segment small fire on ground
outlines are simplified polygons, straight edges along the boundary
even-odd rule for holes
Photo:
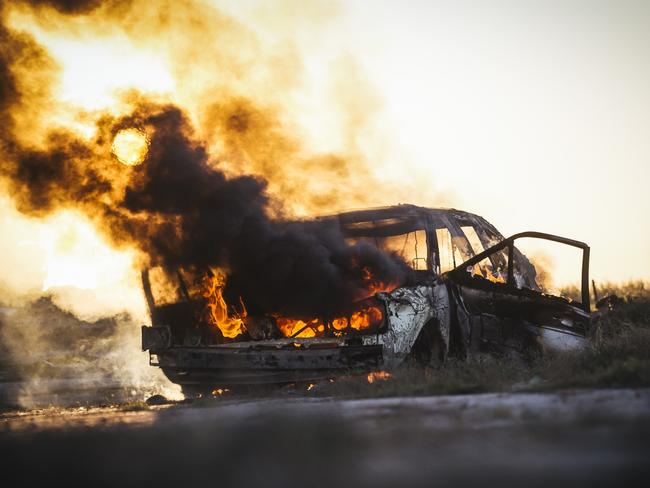
[[[371,384],[377,381],[389,379],[392,375],[388,372],[384,371],[378,371],[374,372],[368,373],[367,378],[368,383]]]

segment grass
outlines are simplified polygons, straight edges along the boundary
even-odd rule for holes
[[[635,387],[650,386],[650,290],[646,290],[643,295],[624,295],[623,301],[614,309],[605,313],[597,322],[588,347],[578,352],[556,354],[540,360],[541,372],[550,385],[557,387]]]

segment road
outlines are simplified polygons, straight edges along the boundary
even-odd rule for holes
[[[219,485],[310,486],[447,486],[470,483],[537,486],[564,485],[579,486],[650,485],[650,389],[636,390],[590,390],[549,393],[509,393],[428,397],[349,400],[314,398],[274,398],[246,400],[225,396],[209,401],[161,406],[126,412],[119,407],[67,409],[53,409],[15,414],[7,413],[0,419],[0,447],[4,476],[15,470],[26,483],[38,484],[51,479],[78,481],[94,486],[142,486],[146,484],[186,486],[196,483]]]

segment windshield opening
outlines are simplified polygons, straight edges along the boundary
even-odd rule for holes
[[[507,272],[508,256],[506,250],[502,250],[492,254],[473,266],[469,272],[474,276],[478,276],[497,283],[505,283],[507,276]],[[485,249],[484,244],[481,240],[475,228],[471,226],[462,226],[461,229],[467,238],[474,255],[482,253]]]
[[[402,234],[386,236],[360,237],[350,237],[345,240],[350,245],[361,242],[365,242],[374,245],[380,250],[394,254],[402,258],[413,270],[427,270],[429,265],[429,256],[426,236],[426,232],[423,228]]]

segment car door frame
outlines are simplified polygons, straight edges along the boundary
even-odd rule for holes
[[[508,339],[507,335],[514,333],[519,336],[513,343],[525,338],[518,332],[525,332],[514,327],[512,319],[505,318],[498,323],[498,331],[484,330],[484,318],[489,316],[494,318],[493,312],[488,308],[500,300],[505,303],[511,298],[519,298],[549,310],[554,309],[586,323],[584,331],[588,325],[588,318],[590,314],[589,271],[590,247],[586,244],[579,241],[541,232],[528,231],[513,235],[494,245],[446,273],[448,282],[455,285],[459,309],[459,324],[463,322],[468,348],[479,344],[490,344],[500,346],[507,346]],[[556,242],[578,248],[582,250],[581,291],[582,303],[578,304],[569,302],[560,297],[543,294],[535,290],[518,287],[515,281],[515,258],[520,252],[516,249],[515,242],[523,238],[534,238]],[[507,267],[507,275],[505,283],[494,283],[478,278],[468,278],[468,270],[492,255],[503,250],[507,251],[508,260]],[[482,294],[484,298],[484,308],[477,313],[465,304],[469,301],[470,293],[475,297]],[[560,325],[556,330],[574,333],[571,328]],[[538,330],[545,325],[532,322]],[[478,319],[478,324],[474,324],[474,319]],[[473,299],[473,305],[478,303]],[[527,332],[540,333],[531,330]]]

